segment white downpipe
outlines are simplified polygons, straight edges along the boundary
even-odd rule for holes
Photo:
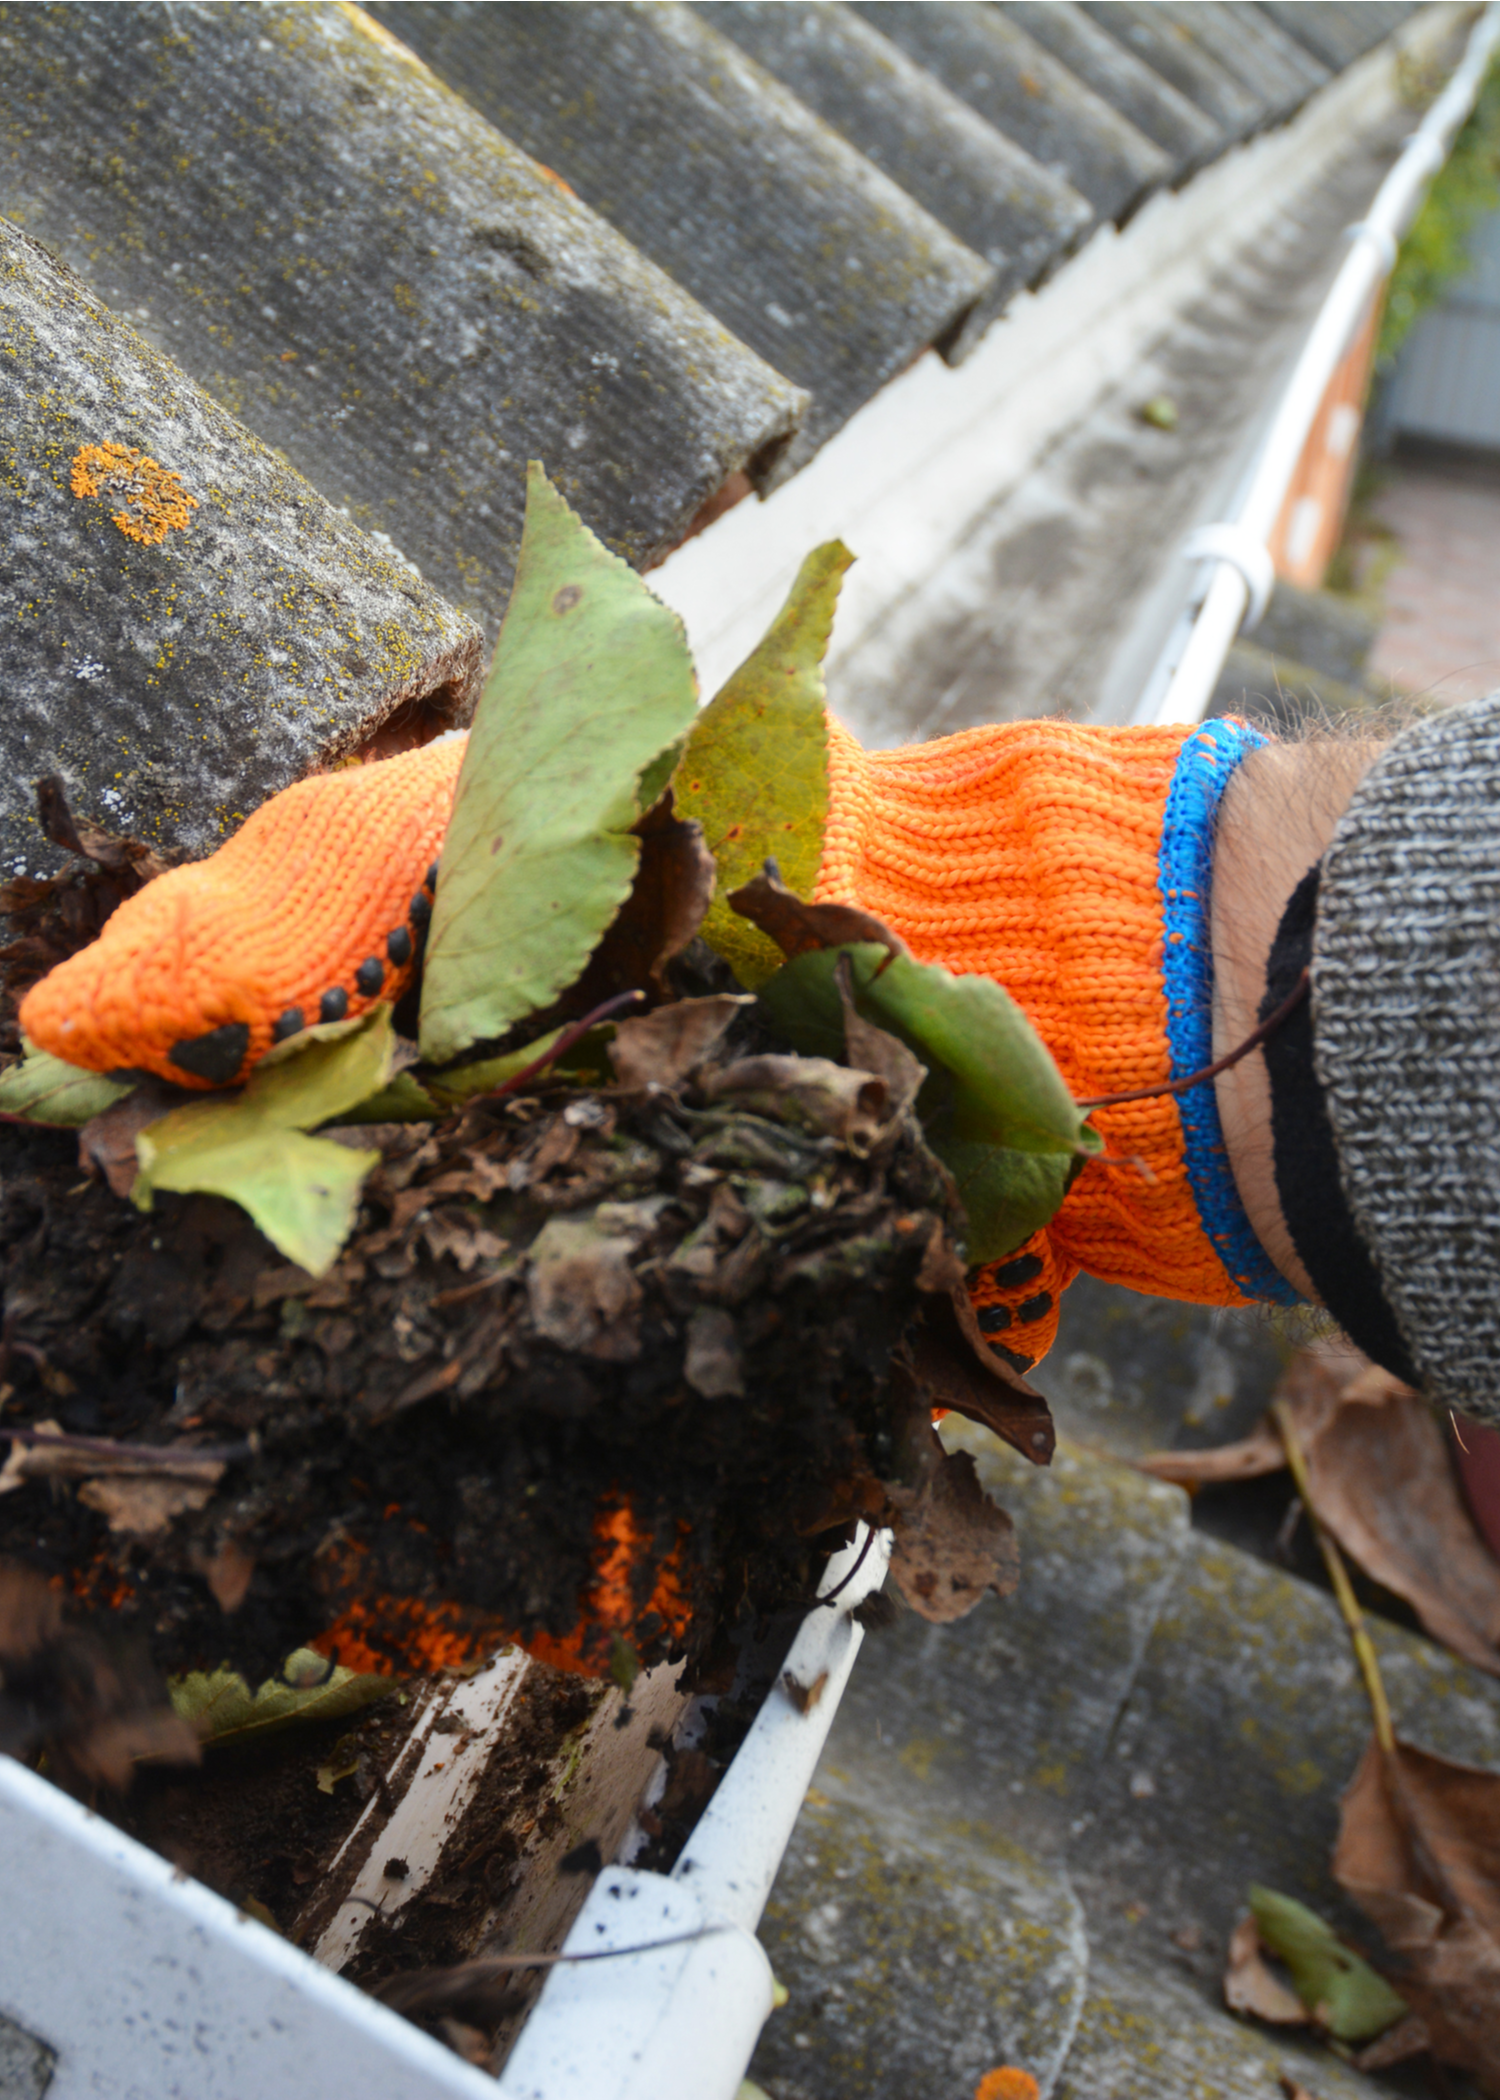
[[[1316,319],[1245,482],[1233,518],[1190,537],[1182,552],[1203,557],[1199,586],[1172,633],[1133,715],[1136,723],[1191,723],[1201,720],[1230,647],[1245,621],[1257,567],[1269,563],[1268,543],[1331,378],[1394,263],[1399,238],[1413,218],[1425,186],[1445,162],[1454,135],[1471,110],[1500,36],[1500,0],[1491,0],[1470,35],[1464,59],[1385,178],[1365,218],[1349,229],[1351,248]]]

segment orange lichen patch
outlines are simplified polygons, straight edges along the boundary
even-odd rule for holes
[[[273,1044],[317,1023],[358,1015],[379,1000],[397,1000],[412,979],[431,907],[429,875],[440,853],[466,740],[454,737],[391,759],[303,780],[267,801],[212,857],[162,874],[118,908],[97,941],[57,967],[26,995],[20,1025],[36,1045],[75,1065],[97,1071],[145,1069],[189,1088],[240,1082]]]
[[[985,2074],[976,2090],[974,2100],[1040,2100],[1040,2090],[1037,2080],[1025,2070],[1010,2066],[1001,2066]]]
[[[97,497],[107,492],[124,497],[124,508],[113,513],[112,522],[127,537],[147,547],[160,544],[171,530],[186,530],[198,501],[184,489],[179,472],[166,468],[137,449],[112,441],[82,446],[73,458],[70,485],[75,497]]]
[[[540,174],[570,199],[577,200],[577,192],[563,177],[547,165],[538,161],[533,163]]]

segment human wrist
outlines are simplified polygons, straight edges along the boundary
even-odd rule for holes
[[[1266,962],[1290,896],[1310,867],[1320,860],[1356,787],[1382,748],[1376,740],[1271,743],[1246,757],[1224,793],[1215,838],[1211,908],[1214,1057],[1225,1056],[1254,1031],[1266,983]],[[1251,1228],[1280,1273],[1307,1299],[1319,1297],[1296,1250],[1278,1196],[1274,1171],[1270,1084],[1263,1056],[1259,1049],[1219,1075],[1214,1084],[1231,1170]]]

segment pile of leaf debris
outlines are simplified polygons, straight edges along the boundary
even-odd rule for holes
[[[240,1089],[196,1094],[134,1073],[88,1073],[35,1048],[0,1077],[0,1256],[5,1288],[0,1551],[144,1636],[165,1672],[232,1666],[255,1684],[309,1640],[358,1671],[462,1666],[518,1636],[549,1661],[622,1678],[672,1655],[722,1677],[737,1626],[808,1605],[818,1564],[858,1519],[896,1529],[895,1581],[929,1617],[952,1618],[1017,1577],[1009,1523],[931,1433],[934,1406],[963,1410],[1044,1464],[1053,1446],[1046,1406],[977,1327],[964,1289],[965,1261],[1007,1252],[1049,1215],[1097,1140],[1024,1017],[997,985],[916,962],[889,929],[852,907],[810,904],[830,800],[821,665],[846,551],[817,549],[763,644],[701,713],[681,627],[534,472],[516,585],[457,786],[419,994],[307,1029],[267,1054]],[[48,782],[40,820],[81,865],[6,897],[19,937],[1,960],[11,1000],[157,871],[134,846],[77,823]]]
[[[1047,1435],[1044,1413],[971,1355],[962,1363],[964,1311],[951,1188],[911,1113],[912,1080],[765,1051],[739,998],[708,995],[623,1024],[612,1044],[617,1083],[590,1089],[559,1080],[432,1124],[354,1126],[340,1135],[380,1150],[346,1251],[321,1279],[283,1260],[242,1210],[213,1195],[162,1196],[144,1217],[79,1170],[76,1138],[9,1131],[0,1224],[9,1338],[9,1419],[30,1424],[13,1444],[0,1498],[0,1550],[65,1576],[73,1592],[139,1620],[168,1671],[233,1664],[257,1682],[311,1634],[346,1620],[341,1661],[402,1667],[469,1660],[504,1634],[571,1636],[596,1577],[601,1512],[629,1511],[631,1608],[585,1661],[608,1664],[613,1635],[649,1664],[684,1646],[701,1655],[746,1602],[763,1612],[807,1598],[816,1561],[840,1526],[913,1511],[912,1595],[936,1579],[920,1526],[944,1471],[922,1416],[933,1398],[985,1411],[1019,1443]],[[943,1574],[939,1611],[972,1603],[1010,1563],[1003,1519],[984,1511],[976,1566]],[[676,1614],[649,1609],[665,1568]],[[350,1633],[348,1607],[388,1599]],[[869,1029],[861,1061],[881,1061]],[[911,1060],[886,1037],[887,1062]]]

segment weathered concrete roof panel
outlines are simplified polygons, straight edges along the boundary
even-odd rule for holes
[[[1284,37],[1268,17],[1262,16],[1251,6],[1224,4],[1224,0],[1159,0],[1159,16],[1262,99],[1271,115],[1282,119],[1290,115],[1315,88],[1328,80],[1330,72],[1303,47]]]
[[[465,719],[479,679],[482,634],[395,556],[385,553],[100,302],[39,244],[0,219],[0,648],[0,873],[44,872],[57,862],[34,819],[33,782],[52,771],[62,773],[82,814],[166,848],[205,853],[269,794],[362,741],[405,701],[425,698],[439,721]]]
[[[1174,172],[1171,160],[1112,106],[1097,95],[1015,23],[992,8],[965,4],[965,0],[875,0],[854,0],[864,18],[1042,164],[1062,173],[1102,217],[1122,218]]]
[[[804,458],[923,349],[949,335],[992,289],[994,271],[740,50],[687,7],[649,4],[419,5],[393,0],[372,10],[493,123],[546,164],[709,309],[814,397],[790,458]]]
[[[996,0],[1002,11],[1167,153],[1177,165],[1176,181],[1228,143],[1228,134],[1145,63],[1089,19],[1075,0]]]
[[[1326,84],[1331,76],[1330,68],[1303,44],[1288,35],[1260,7],[1238,0],[1210,0],[1209,12],[1215,21],[1232,23],[1242,37],[1247,37],[1277,69],[1300,79],[1304,92],[1311,92]]]
[[[1267,100],[1231,74],[1176,25],[1165,22],[1155,5],[1133,4],[1133,0],[1081,0],[1089,16],[1154,69],[1236,138],[1256,128],[1270,114]]]
[[[1399,0],[1299,0],[1294,6],[1283,0],[1260,0],[1260,10],[1274,21],[1277,26],[1330,67],[1341,70],[1398,27],[1415,9]]]
[[[997,270],[995,284],[965,338],[972,337],[1014,293],[1039,281],[1094,220],[1093,209],[1072,187],[995,129],[887,38],[871,28],[842,0],[702,0],[694,10],[741,47]]]
[[[357,8],[271,5],[0,7],[0,207],[37,234],[213,394],[368,528],[384,531],[449,596],[493,626],[506,598],[520,531],[527,456],[542,458],[571,504],[625,556],[642,566],[667,551],[729,475],[772,451],[797,422],[804,398],[624,239],[502,137]]]

